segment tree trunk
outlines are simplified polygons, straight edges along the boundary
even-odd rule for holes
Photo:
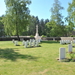
[[[18,32],[18,25],[17,27],[18,24],[16,20],[16,34],[19,42],[20,40],[20,38]]]
[[[17,16],[17,8],[16,11],[16,33],[18,41],[20,41],[20,38],[18,32],[18,24],[17,19],[18,21]]]

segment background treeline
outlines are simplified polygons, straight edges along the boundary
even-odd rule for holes
[[[5,36],[11,36],[15,35],[18,36],[19,39],[19,36],[35,36],[36,30],[36,25],[38,25],[39,29],[38,27],[39,35],[41,36],[54,37],[69,36],[75,36],[71,33],[74,31],[75,23],[75,0],[72,0],[72,3],[69,3],[68,10],[67,8],[68,16],[63,18],[63,16],[61,12],[65,10],[64,9],[61,5],[59,0],[54,0],[53,6],[51,8],[51,14],[50,19],[39,19],[39,17],[37,16],[32,15],[34,16],[32,16],[29,14],[30,12],[29,8],[26,6],[31,4],[31,1],[29,0],[18,0],[20,1],[16,0],[11,1],[13,0],[8,1],[10,0],[5,0],[5,5],[6,3],[7,10],[5,15],[0,16],[0,37]]]

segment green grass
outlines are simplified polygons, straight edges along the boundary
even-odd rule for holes
[[[61,62],[57,61],[57,59],[59,56],[59,48],[62,47],[66,48],[66,53],[68,49],[68,45],[60,45],[59,42],[45,41],[40,44],[42,46],[40,47],[28,48],[24,48],[24,46],[22,46],[22,42],[19,42],[20,46],[16,46],[11,42],[13,41],[0,41],[0,75],[75,75],[75,62]],[[69,58],[68,52],[66,56],[67,57]],[[73,48],[73,51],[75,51],[75,48]]]

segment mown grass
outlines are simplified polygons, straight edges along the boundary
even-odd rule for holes
[[[47,41],[45,41],[40,44],[42,46],[40,47],[28,48],[24,48],[24,46],[22,46],[22,42],[19,42],[19,45],[21,46],[16,46],[11,42],[13,41],[0,41],[0,75],[75,75],[75,62],[61,62],[57,61],[57,59],[59,56],[59,48],[62,47],[66,48],[66,53],[68,49],[68,45],[60,45],[59,42]],[[70,58],[68,52],[66,56],[66,57]],[[75,48],[73,48],[73,51],[75,51]]]

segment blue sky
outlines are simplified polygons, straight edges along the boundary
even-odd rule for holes
[[[49,20],[51,15],[50,8],[54,5],[52,5],[54,2],[54,0],[30,0],[33,2],[29,5],[30,13],[31,15],[38,16],[39,19],[43,19],[41,18],[46,19],[48,18]],[[65,17],[69,14],[67,13],[68,3],[72,1],[73,0],[58,0],[61,2],[61,6],[64,7],[64,10],[61,11],[62,15]],[[0,16],[4,14],[5,14],[6,8],[4,1],[5,0],[0,0]]]

